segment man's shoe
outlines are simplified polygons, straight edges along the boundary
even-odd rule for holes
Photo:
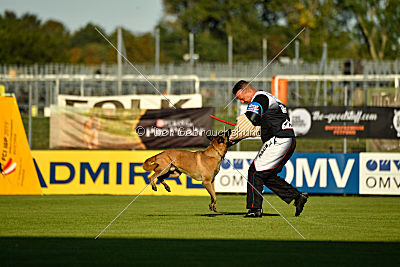
[[[299,216],[303,210],[304,206],[307,201],[309,196],[308,195],[307,193],[301,193],[297,199],[295,200],[294,205],[296,208],[295,216]]]
[[[262,217],[263,213],[263,210],[261,209],[250,209],[246,215],[243,217],[248,218],[253,218]]]

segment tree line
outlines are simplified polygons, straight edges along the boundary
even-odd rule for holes
[[[323,42],[328,45],[328,58],[341,58],[386,60],[400,58],[400,0],[244,0],[240,1],[228,0],[211,1],[205,0],[163,0],[164,13],[157,26],[160,30],[160,63],[180,62],[184,61],[183,55],[189,52],[189,32],[194,34],[195,53],[199,54],[199,62],[228,62],[228,37],[232,35],[233,45],[233,58],[236,63],[262,59],[262,40],[267,38],[268,44],[267,53],[269,58],[275,55],[299,32],[306,28],[299,37],[301,58],[306,61],[314,61],[321,58]],[[116,62],[116,52],[95,29],[105,32],[101,25],[88,24],[71,33],[63,23],[55,20],[41,21],[36,15],[27,13],[19,17],[12,11],[5,11],[0,17],[0,63],[5,64],[26,64],[55,62],[74,63],[91,65]],[[154,32],[135,33],[124,27],[122,33],[128,58],[137,63],[152,63],[155,59],[155,43]],[[295,57],[294,45],[282,52],[282,56]],[[106,35],[115,45],[117,41],[117,28]]]

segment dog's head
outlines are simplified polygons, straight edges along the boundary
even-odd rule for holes
[[[231,133],[231,131],[230,129],[226,131],[221,133],[216,136],[207,136],[207,138],[211,141],[210,144],[219,151],[223,151],[225,154],[230,144],[229,137]]]

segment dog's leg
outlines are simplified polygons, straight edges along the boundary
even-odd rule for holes
[[[170,172],[166,172],[168,173],[162,175],[158,177],[158,179],[163,185],[165,189],[169,192],[171,192],[171,189],[170,188],[164,180],[164,179],[169,177],[170,176]]]
[[[215,184],[214,182],[215,180],[214,177],[211,183],[212,187],[212,191],[214,192],[214,198],[215,199],[211,200],[213,204],[213,209],[216,213],[217,212],[216,205],[217,202],[215,190]]]
[[[149,177],[150,182],[154,191],[157,191],[156,180],[156,178],[159,178],[166,174],[168,171],[169,170],[164,170],[163,172],[163,167],[162,169],[159,165],[154,171],[155,171],[154,174]],[[163,183],[164,187],[166,185],[165,182]],[[162,178],[161,178],[162,180],[164,179]],[[167,186],[168,188],[168,185]]]
[[[157,166],[154,170],[154,174],[149,177],[152,188],[155,191],[157,191],[156,180],[157,177],[158,179],[159,177],[160,181],[164,178],[161,177],[169,172],[170,172],[170,166],[173,161],[170,161],[170,158],[163,158],[159,157],[157,160]],[[163,183],[164,186],[167,184]],[[164,177],[165,178],[169,176]],[[168,185],[167,186],[169,189]]]
[[[172,173],[170,173],[169,177],[173,178],[177,178],[183,173],[181,171],[177,170],[173,171]]]
[[[209,205],[209,209],[212,211],[217,212],[216,205],[216,196],[214,188],[213,183],[211,183],[210,179],[205,179],[202,183],[205,188],[206,188],[209,193],[211,197],[211,203]]]
[[[174,169],[176,170],[172,171],[171,170],[167,173],[161,176],[164,178],[160,179],[161,177],[158,178],[168,192],[171,192],[171,190],[169,186],[168,186],[164,180],[164,179],[169,177],[172,178],[178,178],[181,174],[182,172],[178,170]]]
[[[155,171],[154,174],[152,174],[149,178],[149,180],[151,184],[153,190],[156,191],[157,191],[157,187],[155,181],[155,180],[160,174],[160,172]]]
[[[161,182],[166,190],[166,191],[171,192],[171,190],[167,183],[163,180]]]

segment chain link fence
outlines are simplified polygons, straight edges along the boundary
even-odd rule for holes
[[[302,63],[296,64],[292,62],[285,64],[278,62],[271,64],[266,71],[255,77],[266,66],[260,62],[238,63],[231,65],[218,63],[176,64],[159,65],[158,75],[153,75],[156,67],[152,64],[143,64],[135,66],[147,77],[140,76],[128,65],[123,66],[123,75],[119,81],[116,65],[85,66],[81,65],[53,64],[25,66],[10,66],[0,65],[0,85],[5,91],[16,96],[32,149],[49,149],[49,106],[57,103],[58,94],[93,96],[140,94],[182,94],[201,93],[203,100],[203,105],[215,107],[215,115],[234,121],[238,111],[237,101],[230,103],[232,99],[231,88],[240,79],[251,81],[255,88],[270,91],[270,82],[274,74],[289,80],[288,107],[333,105],[338,106],[367,105],[400,107],[399,88],[400,62],[396,60],[379,62],[373,61],[332,60],[323,69],[320,63]],[[297,152],[343,152],[345,146],[349,147],[348,152],[357,152],[369,150],[380,150],[375,146],[371,146],[371,140],[351,138],[336,138],[331,140],[321,139],[316,140],[299,138]],[[259,150],[259,140],[250,140],[241,143],[240,150]],[[393,146],[393,152],[400,148],[397,140],[392,140]],[[216,124],[217,128],[223,126]]]

